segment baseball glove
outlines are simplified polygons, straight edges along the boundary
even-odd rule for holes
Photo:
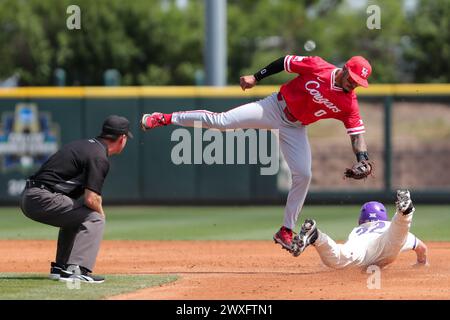
[[[359,162],[352,166],[352,168],[347,168],[344,173],[344,178],[349,178],[358,179],[356,180],[367,178],[370,174],[371,176],[374,167],[373,162],[372,162],[368,160],[363,160]]]

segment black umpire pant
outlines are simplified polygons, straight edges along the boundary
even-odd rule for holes
[[[21,200],[21,208],[25,216],[33,220],[60,228],[57,246],[56,263],[61,264],[72,264],[82,266],[92,271],[93,270],[103,236],[105,221],[104,217],[83,204],[83,198],[76,200],[62,194],[52,192],[43,188],[35,187],[24,189]]]

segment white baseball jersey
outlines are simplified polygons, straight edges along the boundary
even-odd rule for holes
[[[334,268],[342,268],[352,266],[366,267],[370,265],[376,265],[383,267],[395,260],[399,253],[408,250],[414,250],[417,244],[417,239],[409,230],[412,219],[412,214],[404,215],[400,213],[396,213],[391,222],[387,221],[376,221],[363,224],[353,229],[347,240],[344,244],[336,244],[334,240],[324,233],[319,230],[319,235],[314,245],[324,263],[328,266]]]

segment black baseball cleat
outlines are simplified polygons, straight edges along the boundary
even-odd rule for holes
[[[105,278],[101,276],[97,276],[92,274],[88,269],[81,266],[75,265],[68,265],[66,269],[61,272],[59,280],[62,281],[69,282],[73,282],[78,281],[86,283],[103,283],[105,280]]]
[[[316,241],[318,236],[318,232],[315,221],[311,219],[306,219],[302,226],[299,234],[293,238],[292,253],[295,258],[300,255],[306,248],[308,246],[312,244]]]
[[[403,214],[403,215],[407,215],[413,213],[414,213],[415,209],[413,204],[411,198],[409,190],[403,190],[399,189],[401,190],[397,190],[397,199],[396,204],[397,210]]]
[[[55,262],[51,262],[51,266],[50,270],[49,279],[54,280],[59,280],[61,274],[65,268],[65,266],[57,263]]]

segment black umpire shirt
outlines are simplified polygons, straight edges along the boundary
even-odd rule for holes
[[[86,188],[100,195],[104,181],[109,171],[109,163],[107,151],[107,147],[101,139],[92,139],[80,140],[69,143],[65,145],[48,159],[37,172],[28,179],[39,182],[47,186],[55,192],[60,192],[72,198],[76,199],[83,195]]]

